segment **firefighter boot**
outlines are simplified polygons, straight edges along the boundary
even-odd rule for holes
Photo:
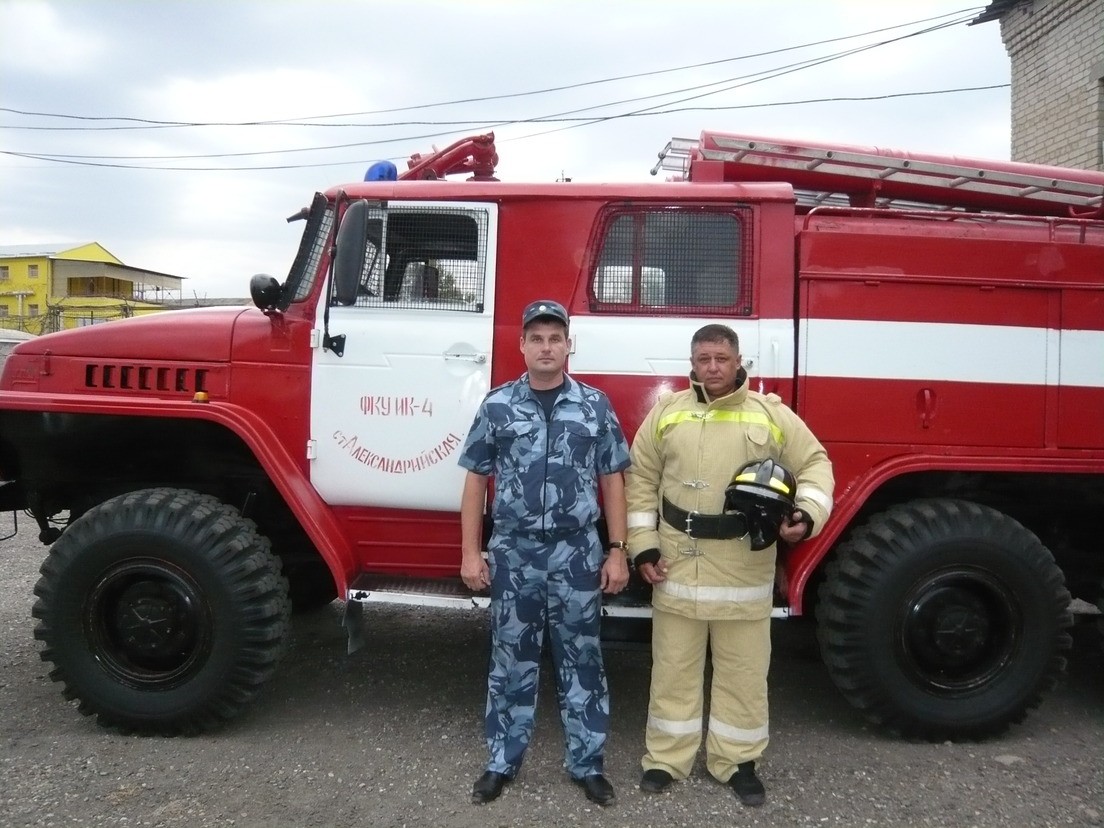
[[[765,787],[755,773],[755,761],[749,761],[738,764],[736,772],[728,779],[728,784],[744,806],[755,807],[763,805],[765,801]]]
[[[647,793],[661,793],[671,785],[673,781],[672,775],[668,772],[662,769],[653,768],[644,772],[639,786],[640,790]]]

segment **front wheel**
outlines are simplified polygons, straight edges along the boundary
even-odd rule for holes
[[[895,507],[873,517],[841,545],[822,586],[817,614],[820,648],[831,677],[847,699],[873,721],[906,735],[936,740],[989,737],[1022,720],[1056,682],[1066,663],[1062,652],[1070,647],[1070,596],[1052,556],[1033,533],[1008,516],[978,504],[954,500],[921,500]]]
[[[258,534],[253,523],[213,497],[187,490],[149,489],[118,496],[87,511],[65,531],[43,563],[32,614],[39,620],[34,636],[45,643],[41,658],[55,665],[49,677],[64,684],[66,698],[79,700],[80,713],[97,716],[100,724],[141,733],[195,733],[212,729],[236,715],[257,693],[274,670],[283,647],[290,609],[285,581],[267,540]]]

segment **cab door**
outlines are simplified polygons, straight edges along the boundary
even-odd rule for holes
[[[575,316],[570,323],[573,349],[568,366],[572,373],[610,393],[623,425],[631,435],[662,392],[687,388],[692,335],[705,324],[720,323],[735,329],[752,390],[775,391],[780,379],[792,378],[794,325],[792,317],[764,319],[757,294],[755,210],[749,205],[737,203],[625,203],[612,204],[600,217],[587,280],[587,313]]]
[[[458,511],[465,471],[457,465],[457,457],[477,409],[490,387],[497,211],[494,204],[392,202],[371,211],[367,261],[355,301],[342,306],[320,304],[313,361],[311,399],[311,482],[326,502],[336,506],[371,506]],[[332,347],[321,347],[327,329]]]

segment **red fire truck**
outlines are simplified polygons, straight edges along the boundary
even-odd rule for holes
[[[298,215],[306,229],[286,281],[254,276],[251,307],[188,310],[55,333],[16,346],[0,381],[0,509],[29,512],[50,549],[35,589],[36,636],[66,695],[104,724],[147,732],[201,732],[240,712],[276,667],[292,609],[343,599],[351,646],[356,646],[365,601],[482,606],[459,582],[459,448],[483,394],[524,370],[517,344],[522,307],[537,296],[560,299],[572,312],[570,372],[608,392],[630,437],[660,392],[685,387],[691,333],[715,320],[737,330],[753,389],[780,395],[816,432],[834,462],[838,498],[822,534],[793,548],[778,616],[814,615],[826,667],[844,695],[869,718],[901,733],[936,739],[987,736],[1023,719],[1065,667],[1071,594],[1095,600],[1104,572],[1098,529],[1104,496],[1104,173],[705,133],[695,140],[672,140],[659,156],[669,181],[628,185],[498,182],[493,135],[476,136],[410,162],[408,170],[320,192]],[[608,617],[646,618],[648,595],[639,588],[605,606]]]

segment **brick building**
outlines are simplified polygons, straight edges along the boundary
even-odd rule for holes
[[[972,23],[999,20],[1002,40],[1011,61],[1011,160],[1104,171],[1104,0],[994,0]]]

